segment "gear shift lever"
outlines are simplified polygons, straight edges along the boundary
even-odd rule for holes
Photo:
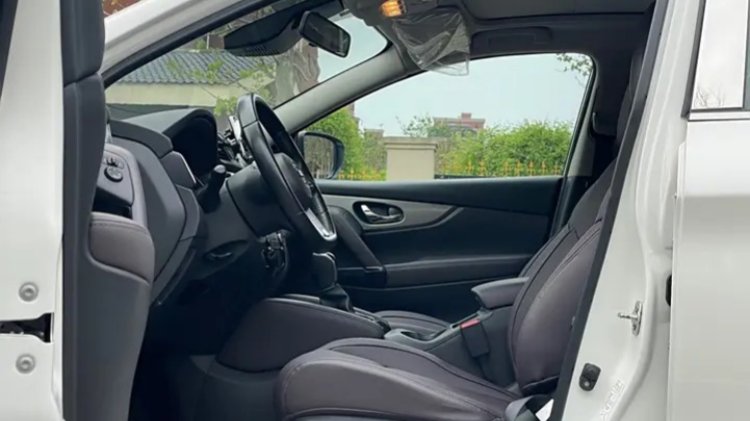
[[[340,285],[337,280],[337,268],[334,255],[331,253],[313,253],[312,260],[312,264],[313,278],[319,291],[319,296],[321,304],[326,306],[335,308],[349,312],[354,312],[350,298],[346,292]]]

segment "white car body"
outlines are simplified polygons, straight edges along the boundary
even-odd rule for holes
[[[37,7],[36,2],[20,2],[17,8],[0,106],[0,130],[3,140],[0,146],[0,172],[4,181],[0,185],[0,262],[3,280],[0,284],[0,321],[34,319],[44,314],[53,314],[52,339],[46,343],[33,336],[8,334],[0,334],[0,419],[14,419],[54,420],[62,418],[62,278],[63,112],[59,4],[54,2],[42,8]],[[30,172],[27,165],[29,159],[38,163],[39,167]],[[36,151],[32,157],[27,154],[29,150]]]
[[[747,48],[748,0],[669,0],[661,34],[649,40],[659,44],[650,84],[646,103],[627,171],[607,253],[584,333],[564,415],[564,420],[668,420],[745,419],[749,377],[750,285],[746,280],[750,267],[750,112],[743,110]],[[41,8],[30,1],[20,1],[18,7],[4,89],[0,104],[0,166],[3,175],[0,179],[0,320],[32,319],[48,313],[53,314],[53,334],[49,344],[25,335],[0,334],[0,419],[62,420],[61,295],[62,279],[62,106],[59,13],[56,2]],[[170,1],[144,1],[108,18],[103,74],[130,56],[211,14],[223,12],[243,2],[239,0],[174,0]],[[720,81],[728,100],[685,108],[696,86],[713,86]],[[596,363],[602,370],[596,389],[588,392],[576,387],[584,363]],[[637,302],[643,305],[637,335],[631,328],[631,321],[618,315],[629,315]],[[25,301],[18,291],[29,282],[39,290],[35,298]],[[666,300],[669,274],[673,277],[671,307]],[[721,3],[735,11],[739,19],[728,19]],[[694,70],[698,39],[703,40]],[[28,171],[28,159],[34,160],[33,171]],[[28,355],[34,360],[29,371]]]

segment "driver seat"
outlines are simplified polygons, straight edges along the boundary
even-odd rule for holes
[[[591,226],[577,239],[562,259],[543,276],[532,277],[513,305],[508,339],[488,338],[490,347],[507,345],[516,382],[504,388],[455,367],[427,352],[387,340],[358,338],[339,340],[294,359],[283,368],[277,381],[275,395],[278,414],[282,420],[390,420],[394,419],[464,421],[502,421],[512,402],[531,395],[552,393],[556,387],[570,337],[571,326],[592,267],[601,232],[603,216],[609,202],[609,179],[602,187],[604,194]],[[623,101],[618,130],[618,141],[622,138],[623,128],[632,107],[632,97],[641,65],[642,49],[633,56],[630,79]]]

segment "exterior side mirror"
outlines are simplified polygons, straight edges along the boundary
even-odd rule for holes
[[[301,152],[313,176],[317,179],[331,179],[335,178],[343,165],[345,154],[345,147],[342,141],[330,135],[324,133],[303,131],[298,133],[296,140],[297,145]]]

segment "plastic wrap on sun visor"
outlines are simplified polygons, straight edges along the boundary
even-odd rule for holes
[[[436,9],[424,14],[395,18],[391,20],[393,31],[411,59],[422,69],[457,75],[468,74],[468,70],[470,54],[470,42],[462,15],[456,11]]]
[[[457,9],[451,8],[437,7],[438,2],[434,0],[384,0],[357,0],[343,0],[344,5],[353,15],[364,20],[368,25],[381,27],[398,47],[404,49],[412,61],[421,69],[451,74],[467,74],[470,55],[470,40],[463,17]],[[389,11],[399,14],[388,17],[383,10],[387,3],[394,3]]]

